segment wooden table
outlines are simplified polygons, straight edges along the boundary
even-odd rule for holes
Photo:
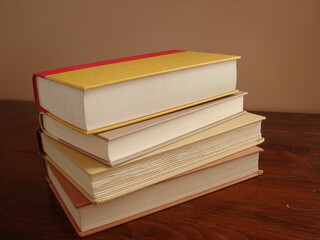
[[[196,240],[201,239],[238,239],[282,239],[320,239],[320,115],[258,112],[268,118],[263,122],[262,129],[263,135],[267,140],[260,146],[265,149],[260,158],[260,168],[264,170],[264,175],[205,196],[113,228],[91,236],[85,239],[171,239],[175,240],[186,239]],[[38,112],[33,102],[0,101],[0,107],[1,111],[0,120],[1,137],[0,142],[0,192],[1,196],[0,215],[0,239],[79,239],[49,187],[45,179],[45,172],[38,151],[35,131],[38,127]]]

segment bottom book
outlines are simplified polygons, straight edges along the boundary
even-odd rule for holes
[[[213,162],[201,167],[184,173],[178,176],[114,199],[98,205],[92,203],[55,168],[48,162],[46,162],[48,179],[50,186],[71,222],[79,236],[86,236],[132,220],[164,209],[218,190],[251,178],[261,174],[262,172],[258,167],[259,152],[263,149],[256,147],[252,147],[229,156]]]

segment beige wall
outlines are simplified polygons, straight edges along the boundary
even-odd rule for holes
[[[0,99],[33,100],[31,77],[34,72],[84,63],[171,49],[180,49],[241,55],[242,59],[238,65],[238,88],[250,92],[245,101],[246,110],[257,110],[320,113],[319,99],[320,79],[320,1],[316,0],[221,0],[135,0],[90,1],[58,0],[0,0],[0,72],[1,80]]]

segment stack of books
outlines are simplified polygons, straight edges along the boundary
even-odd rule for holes
[[[46,167],[48,181],[50,186],[80,237],[85,236],[189,200],[245,180],[261,174],[258,163],[260,149],[256,146],[263,141],[261,134],[261,122],[265,117],[245,112],[243,108],[244,93],[236,89],[237,74],[236,68],[237,56],[187,51],[173,50],[57,69],[34,74],[33,82],[36,103],[41,111],[40,122],[42,130],[38,135]]]

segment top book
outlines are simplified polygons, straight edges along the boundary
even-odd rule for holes
[[[166,51],[92,63],[41,72],[34,74],[33,80],[35,99],[40,110],[67,125],[85,134],[93,134],[124,126],[141,121],[232,94],[236,92],[236,60],[241,58],[237,56],[177,50]]]

